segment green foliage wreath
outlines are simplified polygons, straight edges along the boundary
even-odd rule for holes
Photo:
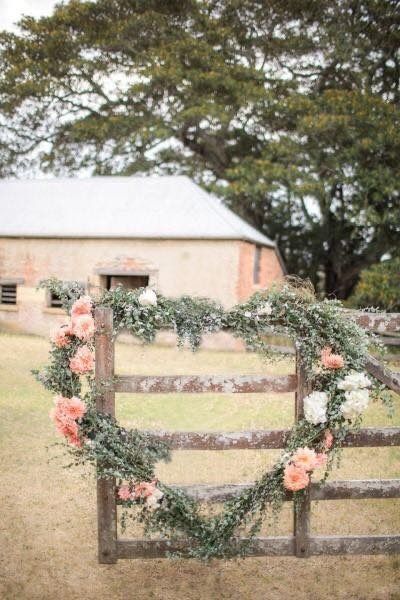
[[[54,279],[42,284],[62,298],[64,309],[71,311],[71,320],[53,335],[49,365],[36,375],[46,388],[57,394],[52,416],[58,431],[66,437],[74,464],[89,463],[94,464],[98,478],[115,477],[118,483],[118,501],[124,506],[123,521],[129,515],[143,522],[147,533],[157,531],[169,539],[186,536],[192,544],[186,555],[204,559],[245,554],[249,543],[259,530],[266,509],[279,510],[288,490],[292,491],[295,501],[301,498],[310,481],[310,474],[319,466],[325,467],[325,478],[332,466],[334,457],[350,427],[358,426],[371,394],[377,397],[381,387],[362,372],[371,337],[342,312],[340,302],[332,300],[317,301],[310,286],[290,279],[270,290],[256,293],[246,302],[227,310],[210,300],[185,296],[177,299],[167,298],[148,289],[129,291],[122,288],[103,292],[97,300],[87,297],[78,284],[66,285]],[[305,400],[305,417],[294,425],[280,459],[249,488],[233,499],[226,502],[219,514],[208,517],[202,516],[199,504],[181,490],[155,480],[155,464],[170,459],[169,448],[150,434],[121,427],[113,416],[96,412],[95,399],[100,390],[96,386],[93,374],[94,323],[92,314],[95,306],[112,307],[114,318],[114,336],[124,329],[148,343],[153,341],[157,332],[167,328],[176,331],[180,346],[188,341],[193,351],[198,348],[203,334],[227,329],[246,342],[248,349],[262,354],[268,360],[277,359],[268,346],[266,335],[271,333],[290,337],[294,342],[306,369],[308,383],[313,391]],[[246,527],[246,540],[239,544],[233,540]]]

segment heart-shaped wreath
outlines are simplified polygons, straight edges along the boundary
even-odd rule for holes
[[[67,285],[55,280],[48,280],[42,284],[61,298],[64,308],[71,312],[69,321],[52,334],[51,363],[36,375],[46,388],[56,393],[55,405],[50,414],[58,432],[65,437],[76,464],[89,462],[96,466],[98,478],[116,477],[119,502],[144,524],[147,532],[157,531],[170,539],[184,535],[191,541],[189,556],[205,558],[244,554],[248,543],[259,531],[266,508],[280,509],[288,489],[298,501],[310,483],[310,476],[316,468],[324,468],[326,477],[338,450],[350,427],[357,427],[371,396],[377,398],[383,387],[363,372],[370,336],[345,314],[337,300],[317,301],[310,284],[287,278],[283,284],[268,291],[255,293],[247,302],[226,310],[210,300],[185,296],[177,299],[166,298],[150,289],[128,291],[121,287],[103,292],[97,300],[87,296],[79,284]],[[220,514],[207,518],[201,514],[199,504],[182,490],[164,484],[155,478],[155,463],[171,458],[168,446],[150,434],[121,427],[114,417],[97,412],[94,401],[98,392],[93,375],[95,326],[93,316],[94,306],[112,307],[114,317],[114,335],[125,329],[145,342],[152,342],[160,329],[175,329],[180,346],[188,341],[193,350],[198,348],[203,334],[225,330],[242,339],[250,350],[260,353],[268,360],[277,360],[276,348],[272,353],[266,336],[272,333],[290,337],[295,343],[304,365],[307,381],[313,391],[304,400],[304,418],[293,426],[283,453],[272,469],[232,500],[226,501]],[[243,545],[231,542],[241,527],[250,524],[250,530]]]

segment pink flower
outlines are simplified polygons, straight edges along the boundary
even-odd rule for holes
[[[125,484],[123,485],[121,485],[118,490],[118,497],[123,500],[127,500],[132,499],[132,494],[130,490],[129,485]]]
[[[83,417],[87,410],[86,406],[82,400],[78,397],[75,396],[70,399],[66,399],[63,405],[63,410],[66,416],[71,419],[75,420]]]
[[[93,317],[89,314],[82,314],[77,316],[72,319],[72,330],[74,335],[80,339],[86,341],[90,340],[93,336],[95,331],[95,325]]]
[[[90,296],[86,295],[81,297],[73,303],[71,310],[71,315],[73,318],[79,315],[84,315],[91,314],[92,304],[92,300]]]
[[[291,491],[298,491],[308,486],[310,479],[308,474],[304,469],[293,464],[287,464],[284,470],[284,478],[283,482],[285,488]]]
[[[296,453],[292,456],[292,460],[295,466],[303,469],[306,471],[311,471],[315,468],[316,464],[316,455],[315,451],[307,447],[297,449]]]
[[[148,482],[144,481],[135,485],[135,497],[138,498],[146,498],[150,496],[154,493],[155,487],[155,482]]]
[[[81,442],[78,435],[79,429],[78,425],[75,420],[64,416],[64,420],[61,420],[56,423],[56,428],[58,432],[65,437],[66,437],[68,442],[73,445],[79,447],[81,446]]]
[[[76,374],[83,374],[92,371],[94,367],[94,354],[87,345],[85,345],[78,348],[74,356],[70,360],[69,365],[72,372]]]
[[[69,330],[68,326],[64,325],[62,325],[62,326],[52,332],[51,336],[51,340],[56,347],[61,348],[67,346],[70,342],[69,335]]]
[[[338,354],[332,354],[332,349],[329,347],[325,347],[321,352],[321,361],[324,367],[330,369],[341,369],[344,365],[344,360],[342,356]]]
[[[326,429],[324,435],[324,444],[325,450],[329,450],[332,446],[333,444],[334,438],[330,430],[328,429]]]
[[[326,466],[328,457],[327,456],[325,453],[317,453],[316,456],[316,461],[315,468],[324,467]]]
[[[55,407],[50,412],[50,417],[54,422],[57,432],[67,438],[68,442],[76,447],[80,447],[82,444],[79,435],[79,428],[76,419],[81,417],[86,413],[86,408],[83,402],[79,398],[75,397],[69,399],[60,395],[55,397]]]

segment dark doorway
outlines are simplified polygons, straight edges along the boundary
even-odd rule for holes
[[[130,275],[124,276],[116,275],[118,276],[110,275],[106,275],[106,286],[107,290],[114,289],[119,285],[126,289],[135,289],[143,287],[147,287],[149,283],[149,275]]]

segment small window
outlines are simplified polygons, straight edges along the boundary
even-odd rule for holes
[[[261,250],[262,250],[261,246],[255,246],[254,260],[253,271],[253,282],[254,284],[258,284],[260,283],[260,279],[261,257]]]
[[[17,303],[17,284],[0,284],[1,296],[1,304],[16,305]]]
[[[59,296],[56,294],[52,292],[50,294],[49,305],[50,307],[57,308],[62,308],[62,302]]]
[[[106,275],[106,286],[107,290],[114,289],[119,285],[126,289],[135,289],[143,287],[147,287],[149,283],[149,275],[138,275],[116,276]]]

